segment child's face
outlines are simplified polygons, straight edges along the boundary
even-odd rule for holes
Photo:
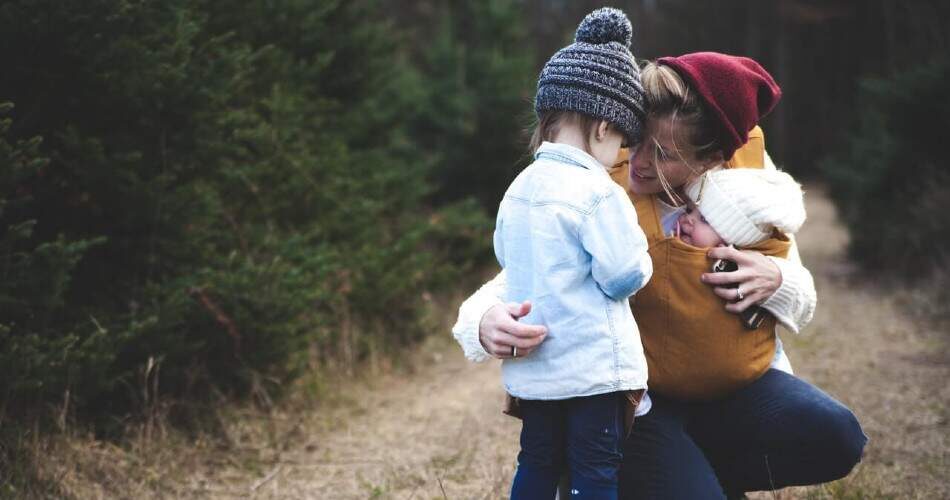
[[[686,211],[681,215],[677,221],[674,235],[684,242],[693,246],[700,247],[712,247],[725,245],[724,241],[706,221],[692,200],[687,200],[687,204]]]

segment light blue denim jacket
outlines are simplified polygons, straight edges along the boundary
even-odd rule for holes
[[[611,180],[604,167],[590,155],[572,146],[545,142],[537,151],[534,162],[518,175],[505,194],[499,209],[494,236],[495,253],[508,278],[507,301],[531,300],[532,312],[521,320],[527,324],[545,324],[549,332],[545,342],[525,358],[506,359],[503,364],[503,378],[507,391],[513,396],[525,399],[559,399],[646,388],[647,367],[637,328],[627,298],[644,286],[652,275],[652,266],[644,233],[637,223],[637,216],[624,190]]]

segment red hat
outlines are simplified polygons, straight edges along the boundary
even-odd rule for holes
[[[699,52],[676,57],[665,57],[658,59],[656,63],[669,66],[697,91],[716,118],[725,159],[729,159],[737,149],[747,142],[749,131],[756,126],[759,120],[772,110],[781,97],[781,90],[770,74],[757,62],[749,58],[710,52]]]

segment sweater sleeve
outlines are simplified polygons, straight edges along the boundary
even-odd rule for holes
[[[789,250],[787,259],[768,257],[779,267],[782,278],[782,285],[761,305],[775,316],[778,322],[793,333],[797,333],[809,323],[813,316],[817,301],[817,296],[812,275],[808,269],[803,266],[794,236],[790,236],[792,244]],[[764,168],[770,170],[777,169],[767,152],[763,151],[764,157]]]
[[[817,301],[817,296],[812,275],[808,269],[803,266],[794,237],[790,236],[792,244],[789,250],[787,259],[772,257],[767,257],[779,267],[782,278],[782,282],[779,288],[766,300],[761,305],[775,316],[778,322],[791,332],[797,333],[809,323],[813,316]]]
[[[460,305],[456,323],[452,328],[453,335],[462,348],[467,359],[476,362],[482,362],[492,357],[484,348],[479,339],[479,328],[482,318],[490,308],[504,302],[500,297],[504,297],[507,287],[506,271],[502,270],[499,274],[483,285]]]

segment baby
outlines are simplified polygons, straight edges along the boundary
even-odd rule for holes
[[[654,288],[638,292],[632,304],[637,323],[643,332],[663,332],[663,342],[644,345],[649,364],[650,392],[685,401],[715,399],[731,393],[757,379],[770,368],[781,347],[775,332],[776,319],[760,313],[761,318],[740,317],[725,310],[721,299],[695,277],[709,271],[712,263],[706,255],[708,247],[730,244],[770,256],[786,258],[791,244],[788,237],[799,229],[806,218],[801,187],[787,174],[770,169],[730,168],[709,171],[687,186],[688,205],[673,223],[662,224],[659,218],[640,220],[651,231],[662,230],[666,238],[651,245],[650,254],[663,265],[655,267],[652,282]],[[742,292],[736,289],[736,300]]]
[[[688,244],[697,247],[709,247],[731,245],[741,248],[754,246],[772,237],[776,230],[787,236],[795,233],[802,225],[806,217],[801,186],[789,175],[781,171],[760,169],[735,168],[714,170],[707,173],[685,188],[688,198],[685,211],[674,224],[673,235]]]

